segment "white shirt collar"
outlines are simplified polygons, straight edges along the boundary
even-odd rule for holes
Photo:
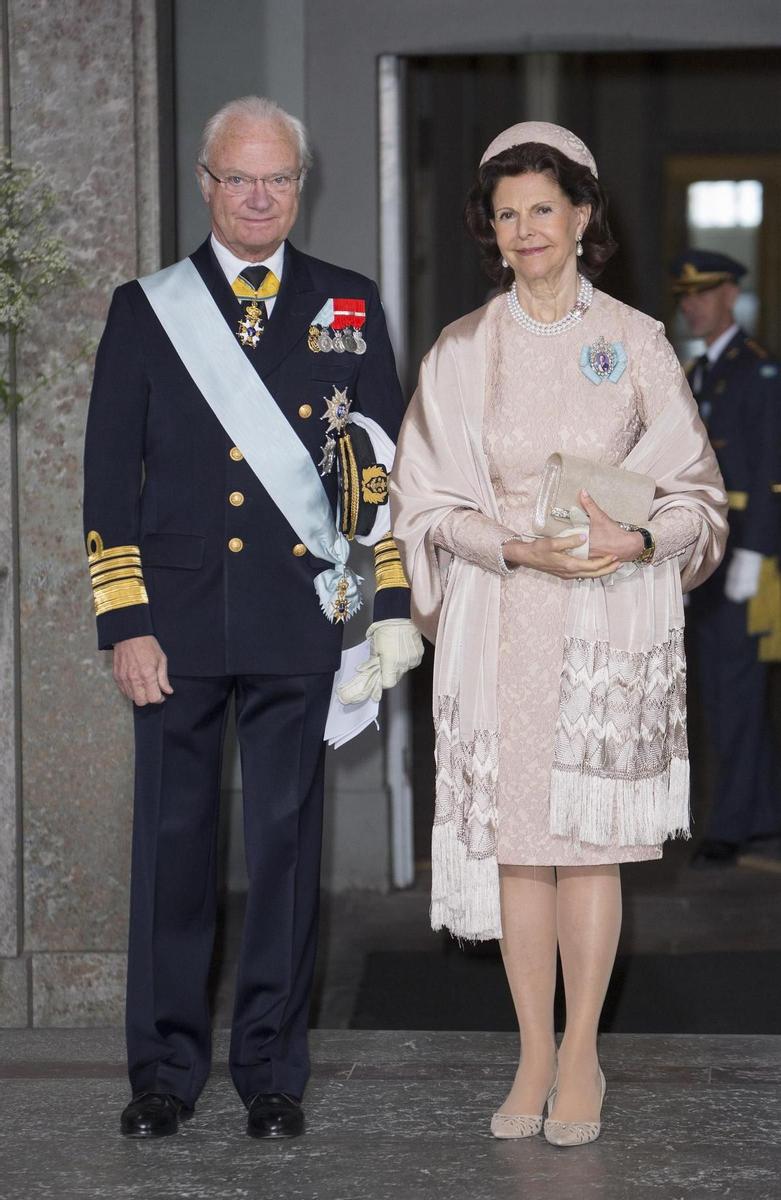
[[[253,265],[263,265],[273,272],[277,279],[281,281],[284,267],[285,245],[284,241],[271,256],[260,263],[251,263],[236,256],[215,237],[214,233],[211,233],[211,246],[230,286],[246,266]]]
[[[729,328],[712,343],[707,347],[705,352],[711,365],[717,361],[728,344],[738,331],[738,327],[737,323],[733,323]]]

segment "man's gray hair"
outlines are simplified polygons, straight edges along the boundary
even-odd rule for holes
[[[203,129],[198,154],[198,165],[208,165],[210,149],[228,124],[235,120],[275,123],[285,129],[297,150],[301,175],[299,187],[303,185],[304,179],[313,161],[306,129],[300,120],[288,113],[270,98],[250,95],[229,101],[208,119]]]

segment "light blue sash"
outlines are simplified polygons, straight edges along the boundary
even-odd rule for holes
[[[313,581],[324,613],[332,621],[338,618],[333,604],[337,598],[347,604],[346,619],[362,605],[358,578],[346,566],[351,546],[336,526],[333,512],[313,460],[238,343],[190,258],[138,280],[173,346],[201,394],[287,521],[313,556],[332,562],[335,567],[320,573]]]

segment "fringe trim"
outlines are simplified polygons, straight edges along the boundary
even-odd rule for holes
[[[502,937],[500,909],[499,872],[496,857],[474,858],[468,857],[465,845],[458,838],[454,820],[433,827],[432,838],[432,881],[431,926],[436,931],[446,927],[457,938],[479,941]]]
[[[660,844],[669,838],[679,837],[690,838],[689,758],[673,757],[667,769],[660,774],[646,779],[616,779],[553,768],[550,791],[550,833],[595,845],[643,846]]]

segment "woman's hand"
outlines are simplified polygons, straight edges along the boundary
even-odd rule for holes
[[[504,558],[509,566],[523,566],[548,573],[563,579],[597,578],[611,574],[621,565],[614,554],[608,554],[597,557],[591,556],[587,559],[578,559],[566,552],[584,544],[587,534],[574,534],[566,537],[542,538],[529,542],[508,542],[504,548]]]
[[[620,562],[632,562],[642,553],[644,546],[643,534],[623,530],[590,496],[584,489],[580,494],[581,506],[589,518],[590,526],[589,559],[612,556]]]

